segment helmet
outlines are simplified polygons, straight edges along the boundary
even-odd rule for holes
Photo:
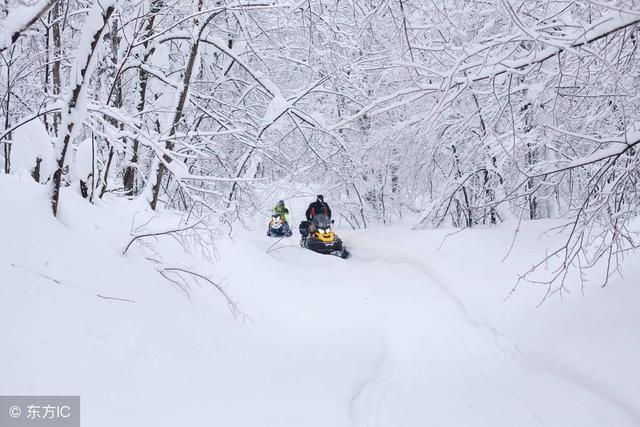
[[[323,195],[317,195],[317,200],[321,201],[322,203],[324,200],[324,199]]]
[[[278,206],[284,206],[285,203],[284,200],[279,200],[278,202]]]

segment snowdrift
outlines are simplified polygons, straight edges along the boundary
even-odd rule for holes
[[[232,240],[219,239],[217,261],[207,266],[176,251],[176,246],[161,239],[148,242],[161,258],[191,262],[224,286],[245,315],[235,319],[217,290],[204,284],[184,290],[159,275],[142,246],[134,245],[127,255],[121,255],[142,206],[123,202],[100,206],[90,205],[69,189],[64,192],[59,221],[51,217],[44,188],[24,178],[0,176],[0,222],[4,224],[0,254],[0,394],[81,395],[83,425],[96,426],[341,426],[631,426],[640,424],[639,368],[640,342],[636,329],[640,316],[636,309],[640,301],[638,256],[629,259],[622,277],[601,290],[595,282],[561,301],[555,297],[536,309],[544,289],[525,285],[506,300],[516,276],[559,240],[557,236],[540,234],[549,224],[527,223],[508,258],[501,262],[510,245],[511,225],[456,234],[438,249],[447,230],[413,232],[401,227],[362,232],[339,230],[354,254],[348,261],[299,249],[295,237],[275,243],[260,232],[238,232]]]

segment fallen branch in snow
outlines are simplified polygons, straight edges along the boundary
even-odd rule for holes
[[[468,229],[466,228],[460,228],[455,231],[446,234],[442,239],[437,249],[441,250],[444,245],[449,238],[458,234]],[[414,231],[417,228],[413,228]]]
[[[202,219],[189,226],[173,229],[161,231],[145,233],[133,236],[133,237],[126,246],[122,253],[124,255],[125,255],[133,243],[139,239],[149,237],[155,237],[164,235],[168,235],[185,231],[193,229],[198,225],[202,224]]]
[[[239,308],[238,303],[234,301],[220,285],[205,275],[197,272],[192,271],[182,267],[161,267],[163,272],[184,273],[196,277],[197,279],[201,279],[214,286],[217,290],[224,298],[234,319],[237,319],[240,315],[244,318],[248,318]],[[164,278],[166,276],[163,274]]]
[[[275,247],[287,236],[282,236],[268,248],[265,252],[267,254],[268,254],[275,250],[281,249],[287,247],[291,247],[294,245],[288,245],[279,247]]]
[[[12,263],[11,262],[10,266],[27,272],[51,281],[59,285],[65,285],[72,288],[89,295],[93,295],[100,298],[104,299],[120,301],[124,302],[135,303],[136,301],[134,300],[123,298],[107,296],[99,294],[95,294],[91,292],[85,290],[75,285],[57,279],[47,275],[23,266]]]
[[[10,266],[36,275],[54,282],[55,283],[60,285],[65,284],[59,280],[52,277],[39,272],[33,270],[26,267],[11,263]]]
[[[101,294],[96,294],[96,296],[103,299],[120,301],[132,303],[135,303],[135,301],[133,300],[122,298],[113,297],[100,295]]]

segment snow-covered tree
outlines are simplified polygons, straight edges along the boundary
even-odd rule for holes
[[[465,228],[510,219],[567,218],[573,233],[560,252],[567,265],[615,258],[639,245],[626,226],[639,212],[638,190],[640,129],[638,34],[640,12],[635,0],[533,2],[445,0],[437,3],[409,0],[340,2],[327,0],[261,2],[205,0],[117,2],[112,0],[10,1],[0,7],[0,92],[4,129],[0,135],[5,174],[10,172],[20,129],[37,123],[50,137],[38,136],[39,153],[54,140],[57,165],[50,179],[39,177],[51,186],[54,214],[59,202],[59,188],[75,182],[67,164],[67,152],[84,141],[92,140],[92,177],[87,194],[144,198],[153,209],[171,208],[214,217],[229,223],[253,211],[266,184],[283,187],[295,183],[330,191],[339,218],[354,228],[411,220],[420,227],[446,224]]]

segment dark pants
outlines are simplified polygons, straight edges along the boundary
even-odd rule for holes
[[[315,232],[316,227],[314,223],[311,221],[302,221],[299,226],[299,231],[303,238],[305,238],[311,233]]]
[[[309,229],[311,222],[305,220],[300,223],[299,228],[300,233],[303,238],[308,236],[309,232]]]

